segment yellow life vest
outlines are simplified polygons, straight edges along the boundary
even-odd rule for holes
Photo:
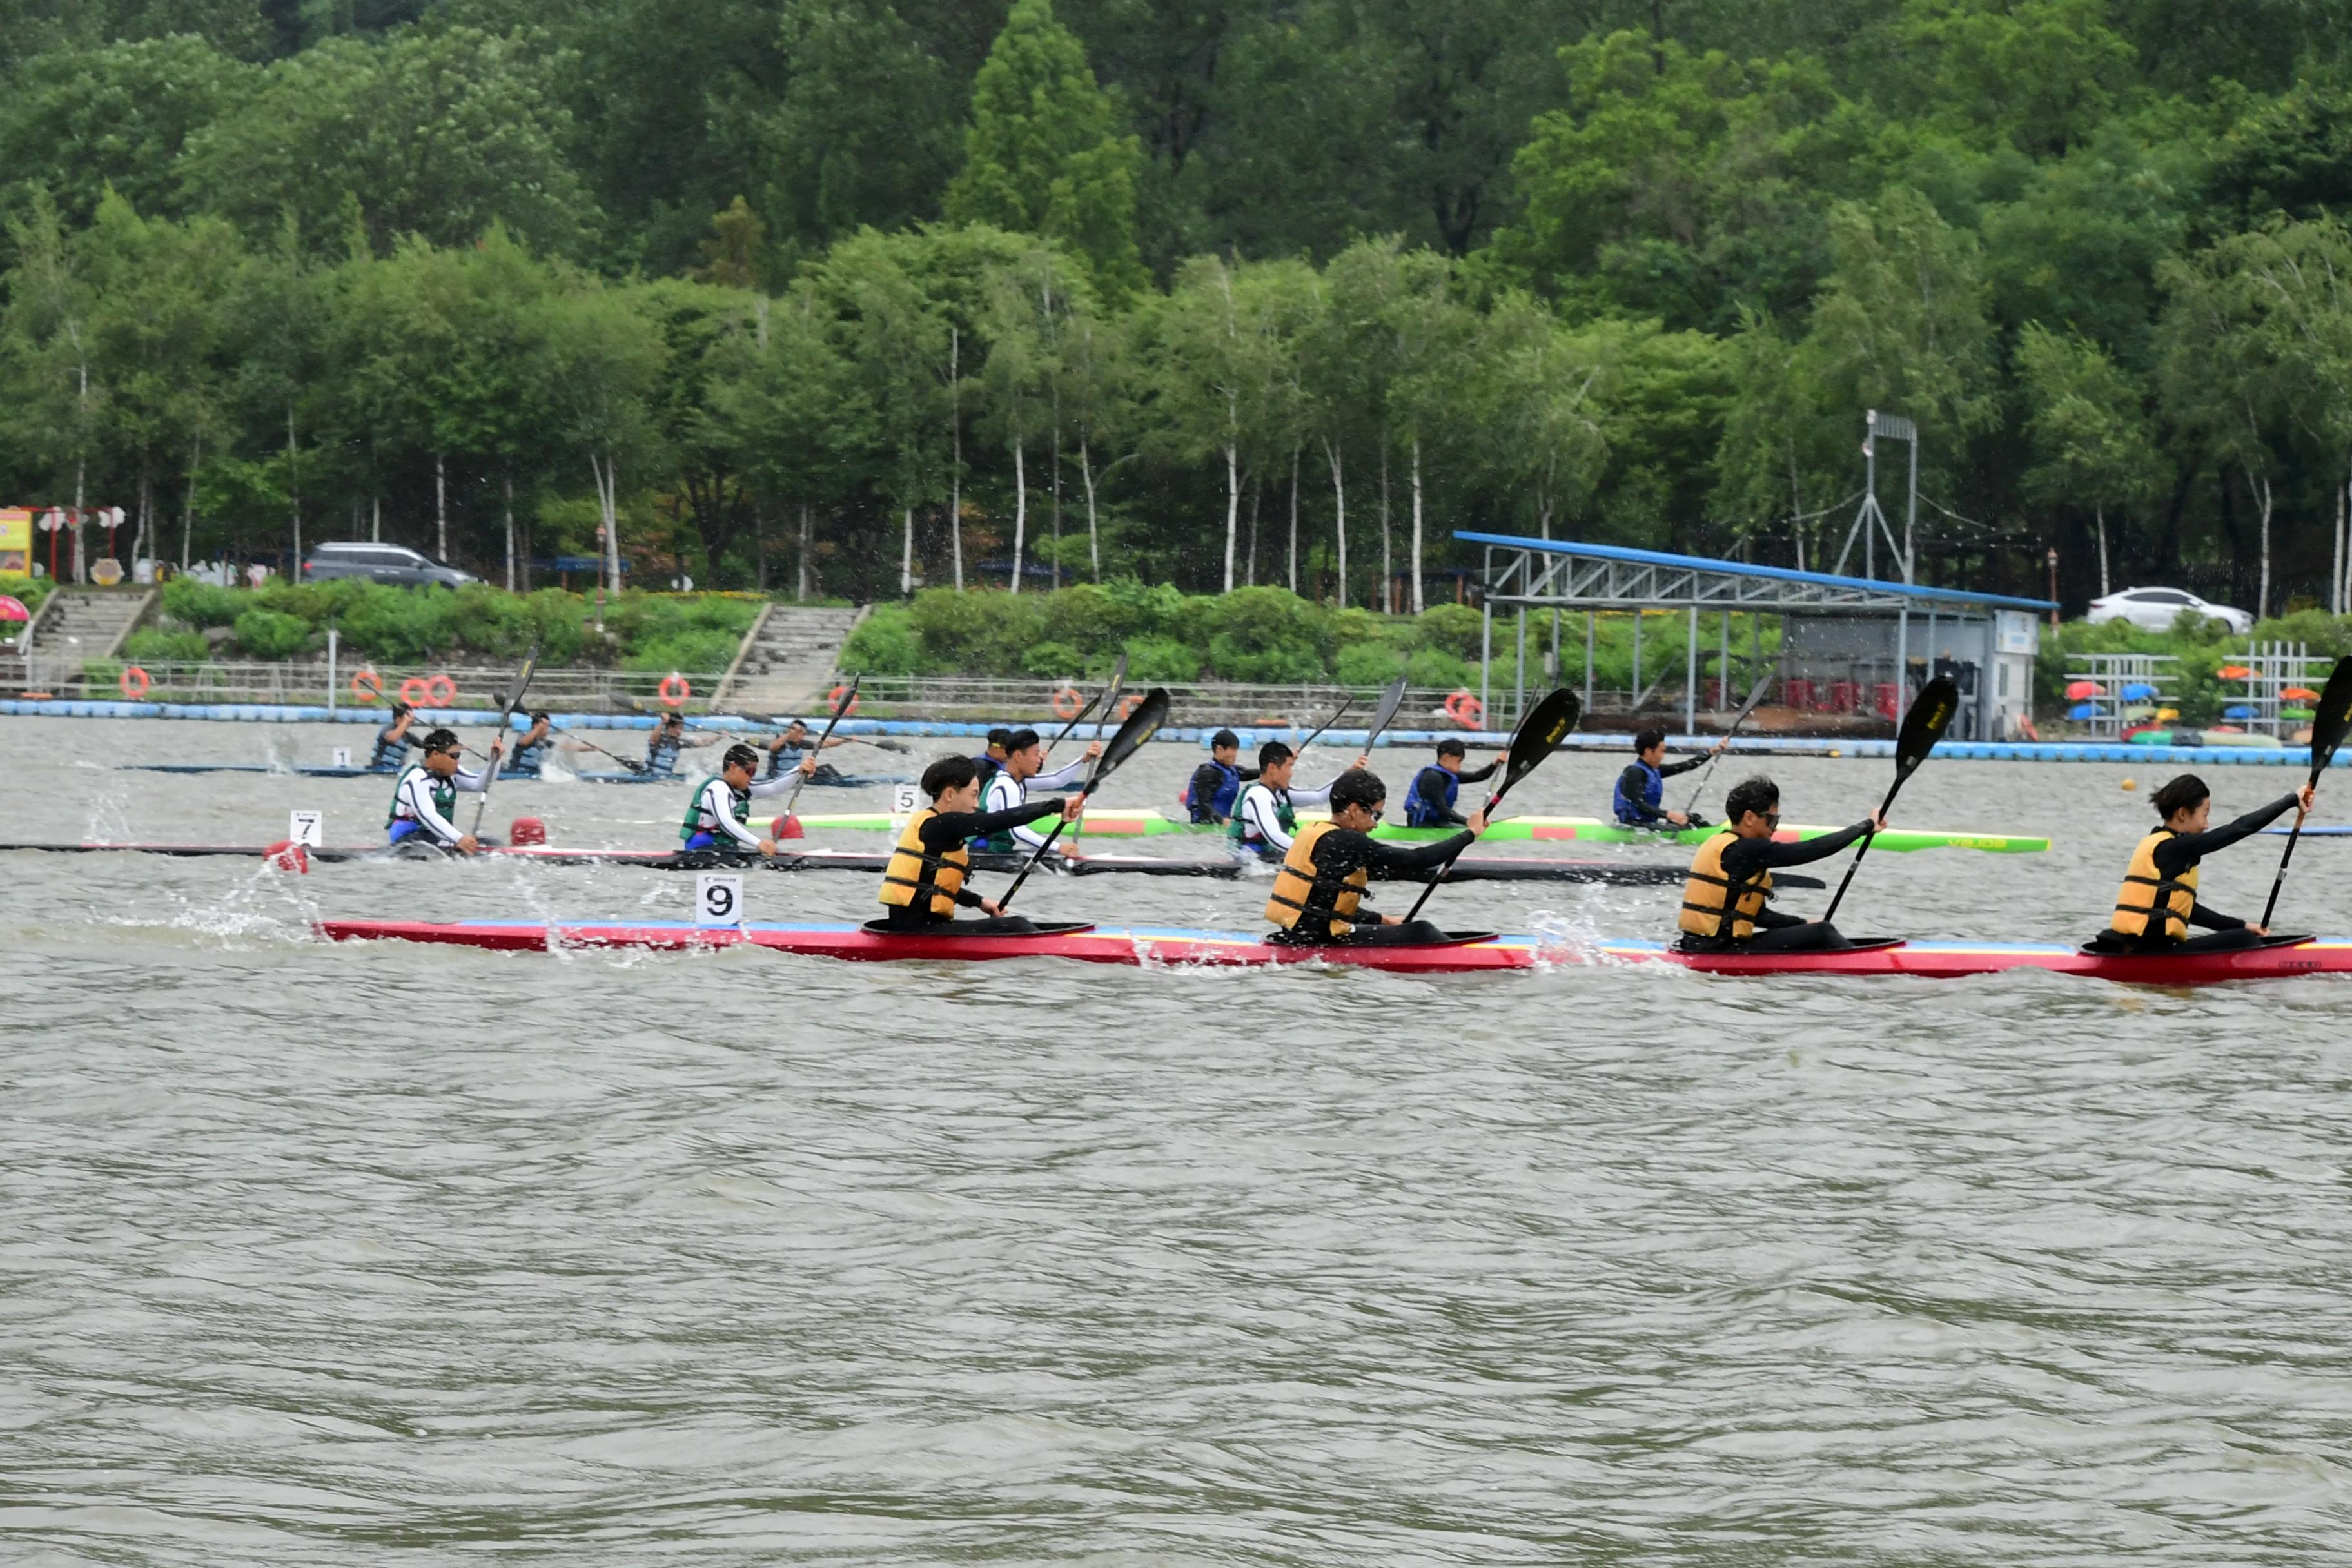
[[[1345,936],[1355,929],[1339,917],[1352,917],[1358,912],[1369,879],[1368,869],[1360,866],[1345,879],[1344,889],[1337,892],[1328,907],[1311,903],[1319,873],[1313,850],[1322,838],[1336,829],[1336,825],[1327,820],[1311,822],[1292,840],[1264,910],[1264,917],[1284,930],[1294,930],[1301,917],[1310,913],[1330,917],[1328,929],[1333,936]]]
[[[888,906],[911,907],[929,889],[929,910],[937,917],[952,919],[956,906],[955,895],[961,889],[971,862],[967,846],[961,845],[936,858],[925,851],[920,836],[923,826],[940,814],[936,805],[916,812],[899,837],[884,873],[878,900]]]
[[[1727,825],[1699,846],[1686,881],[1677,923],[1683,932],[1706,938],[1727,936],[1745,941],[1754,934],[1753,918],[1763,909],[1773,879],[1769,868],[1756,879],[1740,885],[1737,900],[1732,900],[1733,883],[1723,872],[1722,856],[1738,836]]]
[[[2176,938],[2187,936],[2189,917],[2195,905],[2200,869],[2192,868],[2175,879],[2165,879],[2156,865],[2155,851],[2159,843],[2178,835],[2161,826],[2142,838],[2133,854],[2116,902],[2112,929],[2124,935]]]

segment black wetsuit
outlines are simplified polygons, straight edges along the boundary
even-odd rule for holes
[[[2232,950],[2256,946],[2263,940],[2241,918],[2222,914],[2199,902],[2193,905],[2187,922],[2212,933],[2201,937],[2128,936],[2109,929],[2093,940],[2094,948],[2129,952],[2193,952]],[[2152,853],[2160,876],[2173,880],[2197,867],[2203,857],[2235,844],[2263,830],[2298,804],[2298,797],[2292,794],[2219,827],[2194,834],[2177,835],[2158,845]]]
[[[1851,945],[1833,925],[1774,911],[1768,904],[1748,920],[1756,933],[1744,940],[1729,936],[1708,938],[1684,932],[1680,943],[1685,950],[1698,952],[1792,952],[1831,950]],[[1721,867],[1724,877],[1738,885],[1752,882],[1765,871],[1806,864],[1838,854],[1872,830],[1866,820],[1836,833],[1807,840],[1782,842],[1768,837],[1737,839],[1722,851]]]
[[[926,857],[939,858],[976,837],[1003,832],[1063,811],[1061,799],[1041,799],[993,813],[940,813],[923,824],[919,836]],[[1029,930],[1032,923],[1020,917],[995,917],[960,921],[931,912],[927,896],[909,904],[886,906],[885,921],[891,929],[938,931],[951,925],[955,934],[988,934],[993,931]],[[953,896],[959,908],[982,908],[982,898],[966,883]]]
[[[1328,909],[1346,888],[1346,879],[1361,867],[1374,879],[1437,868],[1463,852],[1474,842],[1474,836],[1465,831],[1431,844],[1402,845],[1377,840],[1351,829],[1333,827],[1320,837],[1315,847],[1317,874],[1312,890],[1299,901]],[[1368,904],[1360,904],[1349,935],[1335,937],[1330,931],[1330,917],[1309,910],[1300,915],[1295,927],[1272,932],[1265,940],[1277,944],[1340,945],[1420,945],[1445,941],[1444,932],[1419,919],[1398,926],[1381,924]]]

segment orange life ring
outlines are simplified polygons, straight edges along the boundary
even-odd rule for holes
[[[1485,716],[1483,704],[1475,695],[1465,689],[1456,690],[1445,700],[1444,706],[1445,713],[1465,728],[1475,730],[1482,729]]]
[[[2031,742],[2039,742],[2041,739],[2038,733],[2038,729],[2030,715],[2020,715],[2018,727],[2022,734]]]
[[[144,699],[151,686],[150,678],[142,667],[131,665],[123,669],[118,679],[118,688],[128,700],[139,701]]]
[[[1122,721],[1132,716],[1144,701],[1143,695],[1131,693],[1126,697],[1121,705],[1119,717]]]
[[[364,668],[353,675],[349,683],[349,689],[353,696],[362,701],[372,703],[380,700],[383,693],[382,679],[370,668]]]
[[[858,710],[859,701],[845,684],[838,684],[827,693],[829,711],[835,716],[853,715]],[[847,700],[845,708],[843,701],[845,696]]]
[[[660,699],[666,705],[675,708],[681,706],[691,695],[691,684],[678,672],[674,671],[662,680],[658,689]]]
[[[454,679],[444,673],[436,673],[426,680],[425,685],[429,705],[437,708],[446,708],[454,705],[457,690]]]
[[[399,700],[412,708],[429,705],[429,685],[424,678],[412,677],[404,679],[399,689]]]
[[[1055,716],[1066,721],[1075,719],[1082,708],[1082,700],[1079,693],[1073,687],[1066,686],[1055,693],[1052,699],[1052,707]]]

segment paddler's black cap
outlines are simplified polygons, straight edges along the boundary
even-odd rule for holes
[[[433,729],[423,738],[422,750],[425,754],[445,752],[454,754],[459,750],[459,742],[453,731],[445,727]]]
[[[1212,737],[1212,749],[1238,748],[1240,742],[1237,735],[1229,729],[1220,729]]]
[[[1377,775],[1366,769],[1351,767],[1340,773],[1330,787],[1329,806],[1334,813],[1352,805],[1360,805],[1377,812],[1386,800],[1385,786]]]
[[[1777,807],[1780,797],[1777,784],[1768,776],[1758,774],[1749,777],[1734,785],[1725,796],[1725,822],[1736,826],[1750,811],[1760,816],[1769,816]]]
[[[1007,750],[1013,732],[1009,728],[998,727],[990,729],[987,734],[987,742],[988,747],[999,750]]]

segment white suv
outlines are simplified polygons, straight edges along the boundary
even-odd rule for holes
[[[2124,619],[2136,626],[2151,631],[2170,631],[2183,610],[2224,622],[2233,635],[2248,635],[2252,629],[2255,617],[2242,609],[2211,604],[2186,591],[2162,587],[2131,587],[2102,596],[2090,604],[2087,618],[2092,625]]]

